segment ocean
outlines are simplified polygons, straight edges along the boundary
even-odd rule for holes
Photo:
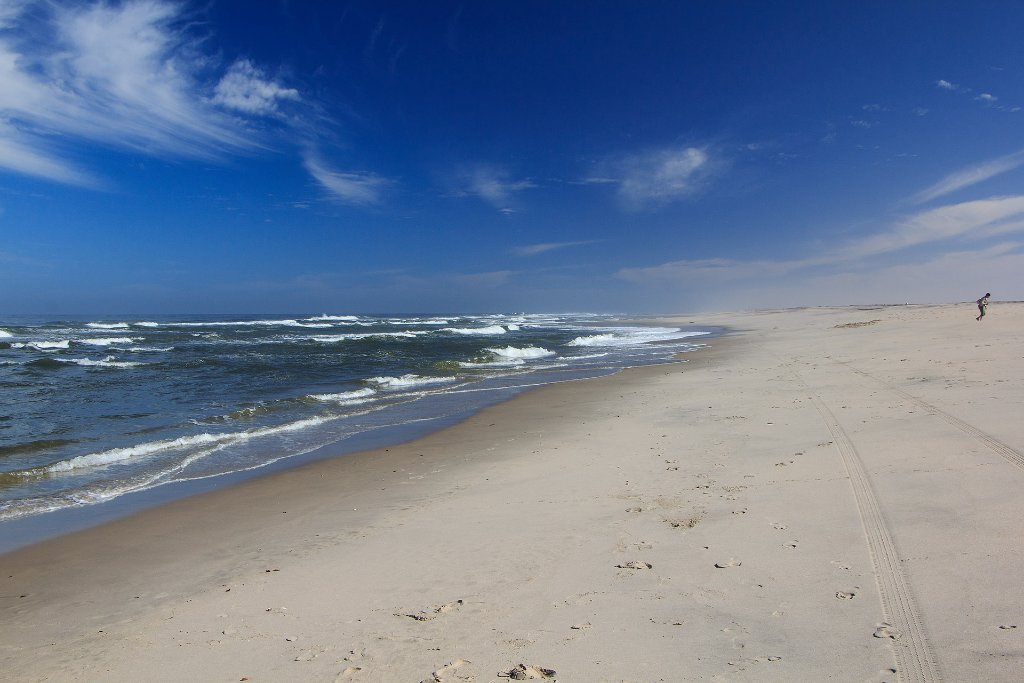
[[[164,488],[163,500],[191,493],[188,483],[223,479],[387,443],[394,443],[438,429],[530,387],[608,374],[626,367],[673,361],[675,354],[696,348],[711,329],[622,325],[600,315],[355,316],[322,314],[286,316],[227,315],[94,317],[7,316],[0,318],[0,550],[4,550],[3,534],[28,518],[55,516],[64,526],[89,517],[89,509],[140,498],[141,493]]]

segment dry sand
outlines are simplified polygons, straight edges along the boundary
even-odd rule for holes
[[[737,331],[681,364],[637,369],[608,378],[550,386],[487,410],[455,427],[403,446],[320,462],[172,504],[0,556],[0,678],[7,680],[160,681],[497,681],[511,678],[572,681],[1011,681],[1024,676],[1024,556],[1024,304],[993,304],[984,323],[974,322],[974,304],[939,306],[853,307],[685,316],[676,321],[728,325]]]

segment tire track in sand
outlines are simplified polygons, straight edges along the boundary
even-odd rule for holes
[[[1012,464],[1024,470],[1024,455],[1020,452],[978,428],[907,392],[887,382],[857,368],[846,362],[835,359],[830,359],[836,363],[844,366],[853,372],[880,384],[897,395],[920,406],[929,412],[969,435],[974,437]]]
[[[875,632],[894,637],[892,645],[897,664],[896,669],[898,680],[910,683],[933,683],[941,680],[912,592],[902,569],[898,552],[857,449],[839,422],[820,396],[815,392],[797,375],[798,379],[807,389],[813,403],[829,430],[839,451],[852,486],[869,549],[881,598],[883,614],[888,627],[883,626]]]

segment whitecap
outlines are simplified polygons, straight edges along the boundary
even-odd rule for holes
[[[117,361],[114,356],[108,356],[101,360],[96,360],[85,358],[58,359],[60,362],[76,364],[81,366],[92,367],[129,368],[137,367],[146,364],[138,362]]]
[[[389,390],[410,388],[411,387],[454,382],[456,378],[440,377],[426,377],[413,374],[407,374],[400,377],[390,377],[386,376],[369,378],[364,381],[372,383]]]
[[[400,332],[355,333],[333,335],[316,335],[305,338],[311,341],[326,343],[334,343],[344,341],[357,340],[361,340],[369,338],[413,338],[427,333],[422,331],[404,331]]]
[[[0,338],[9,338],[14,336],[9,332],[5,330],[1,329],[0,330]]]
[[[517,367],[525,365],[526,361],[520,358],[510,358],[505,360],[493,361],[481,361],[461,362],[457,363],[460,367],[469,369],[478,368],[498,368]]]
[[[69,348],[70,340],[61,340],[59,341],[43,341],[19,343],[12,343],[11,348],[31,348],[42,351],[49,351]]]
[[[160,323],[149,321],[142,321],[133,323],[133,325],[140,327],[150,328],[154,328],[159,327]]]
[[[85,326],[96,329],[125,329],[129,328],[128,323],[119,322],[117,323],[111,323],[89,322]]]
[[[129,344],[137,340],[125,337],[124,337],[113,337],[109,338],[100,338],[76,340],[76,342],[86,344],[100,346],[108,346],[112,344]]]
[[[194,446],[221,443],[228,439],[231,435],[202,433],[201,434],[174,439],[149,442],[128,447],[116,448],[104,451],[79,456],[43,467],[43,471],[53,473],[66,472],[86,468],[112,464],[170,449],[186,448]]]
[[[73,471],[79,469],[120,463],[135,458],[169,450],[185,449],[197,446],[210,445],[222,446],[280,433],[297,431],[321,424],[335,418],[327,417],[313,417],[277,426],[240,432],[215,433],[204,433],[172,439],[155,441],[83,455],[43,467],[18,473],[24,475],[30,475],[40,472],[56,473]]]
[[[555,352],[539,347],[526,347],[520,348],[510,346],[503,348],[490,348],[484,349],[488,352],[502,358],[513,359],[535,359],[555,355]]]
[[[358,316],[346,315],[335,315],[324,314],[307,318],[304,320],[319,321],[349,321],[349,322],[358,320]]]
[[[184,322],[166,323],[167,326],[180,327],[273,327],[277,326],[292,327],[319,327],[307,323],[303,323],[293,319],[282,319],[280,320],[259,320],[237,321],[206,321]]]
[[[323,394],[318,394],[310,395],[310,397],[318,401],[334,403],[342,405],[354,405],[366,403],[371,401],[371,397],[377,393],[373,388],[365,388],[353,391]]]
[[[499,325],[493,325],[489,326],[476,328],[445,328],[440,331],[466,335],[498,335],[505,334],[506,332],[505,328]]]
[[[602,334],[577,337],[565,345],[569,346],[590,347],[612,347],[633,346],[650,342],[663,341],[671,341],[696,336],[700,336],[710,334],[703,331],[683,331],[678,328],[604,328],[611,330]]]

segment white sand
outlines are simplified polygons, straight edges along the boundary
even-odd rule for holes
[[[499,681],[503,674],[567,681],[883,681],[1019,681],[1024,653],[1024,591],[1020,590],[1024,520],[1024,304],[993,304],[984,323],[975,322],[973,304],[859,309],[854,307],[679,317],[678,322],[728,325],[741,331],[681,365],[641,368],[609,378],[551,386],[485,411],[465,423],[401,447],[318,463],[163,507],[0,557],[0,678],[7,680],[160,681]]]

